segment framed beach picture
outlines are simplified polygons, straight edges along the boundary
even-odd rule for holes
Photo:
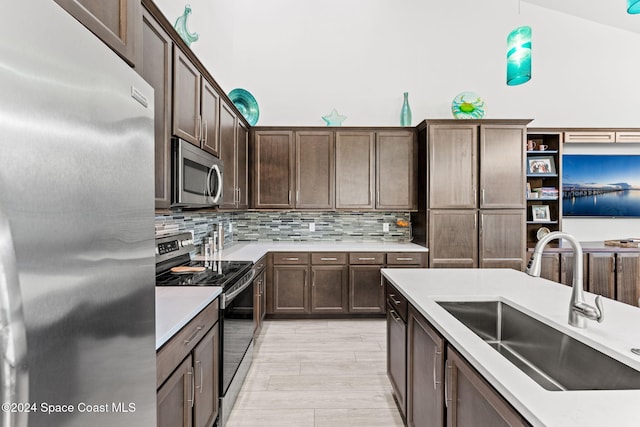
[[[556,174],[555,162],[553,156],[532,156],[527,159],[527,174],[535,175],[536,174]]]
[[[531,207],[532,209],[532,222],[551,222],[550,214],[550,210],[548,205],[535,205]]]

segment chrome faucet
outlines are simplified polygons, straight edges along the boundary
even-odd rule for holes
[[[535,277],[540,277],[541,271],[541,263],[543,250],[550,241],[556,239],[566,239],[570,244],[574,253],[574,265],[571,300],[569,307],[568,323],[572,326],[580,328],[586,328],[585,318],[601,323],[604,319],[603,307],[600,295],[598,295],[595,300],[596,307],[587,304],[584,299],[583,284],[583,252],[580,244],[575,237],[567,233],[557,231],[547,234],[539,240],[535,247],[532,255],[527,266],[526,273]]]

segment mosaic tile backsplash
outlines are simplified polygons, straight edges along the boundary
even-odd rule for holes
[[[401,227],[396,224],[398,220],[410,221],[410,214],[406,212],[257,212],[216,213],[179,212],[172,214],[155,216],[155,230],[156,236],[187,231],[193,231],[196,247],[222,222],[225,232],[225,245],[235,241],[333,241],[356,242],[406,242],[411,240],[411,227]],[[315,231],[309,231],[309,223],[315,223]],[[389,231],[384,233],[383,228],[384,223],[389,224]],[[231,224],[233,231],[228,231]]]

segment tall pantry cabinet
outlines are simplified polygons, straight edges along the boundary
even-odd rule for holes
[[[412,215],[415,242],[429,247],[430,268],[511,268],[522,270],[525,265],[525,249],[526,245],[525,158],[526,126],[529,120],[428,120],[418,125],[419,151],[419,195],[418,212]]]

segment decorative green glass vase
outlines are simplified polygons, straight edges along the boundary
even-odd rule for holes
[[[408,99],[408,92],[404,92],[404,100],[401,111],[400,120],[400,125],[403,126],[411,126],[412,118],[412,114]]]
[[[187,4],[182,15],[178,17],[174,25],[174,27],[178,33],[187,45],[188,47],[193,42],[197,41],[199,37],[198,33],[190,33],[187,26],[187,20],[192,11],[190,5]]]

